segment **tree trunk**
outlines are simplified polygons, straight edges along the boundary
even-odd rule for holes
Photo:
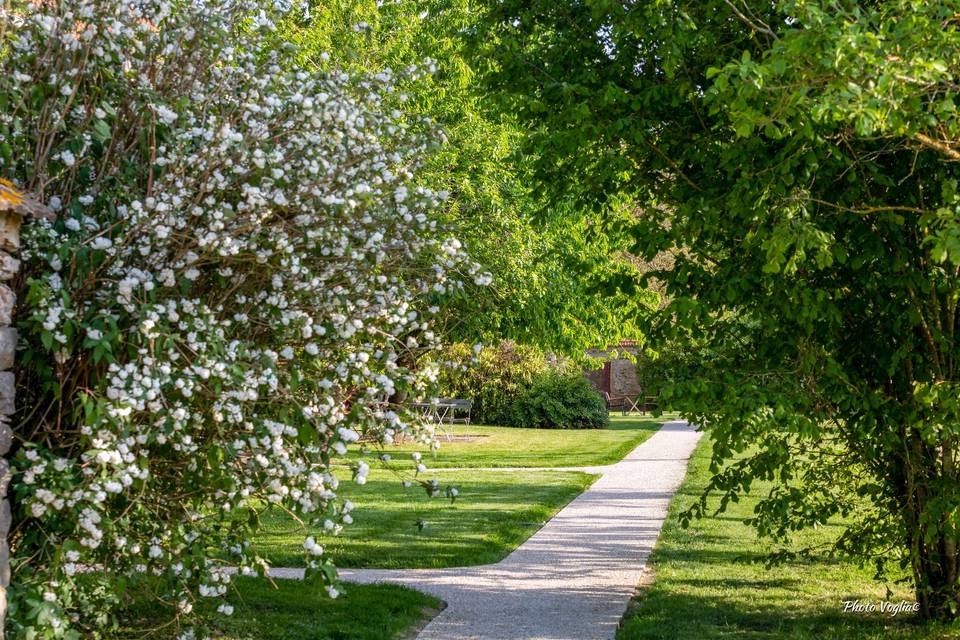
[[[912,496],[905,520],[910,541],[911,562],[920,617],[927,620],[952,620],[960,617],[960,582],[958,578],[958,561],[956,528],[952,522],[950,509],[944,512],[945,502],[940,492],[954,484],[955,476],[952,439],[948,438],[939,449],[924,446],[918,434],[913,434],[913,464],[908,471]]]
[[[960,586],[955,578],[951,579],[948,566],[956,561],[956,557],[950,558],[942,553],[945,541],[941,535],[927,545],[921,540],[915,540],[914,544],[919,545],[920,555],[913,559],[913,565],[916,593],[920,617],[929,620],[952,620],[957,618],[960,611]],[[922,538],[923,534],[919,530],[911,535]]]

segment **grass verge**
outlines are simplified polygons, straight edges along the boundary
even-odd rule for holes
[[[373,471],[363,487],[344,481],[338,494],[355,502],[354,521],[339,537],[326,536],[318,529],[305,528],[281,511],[270,511],[255,541],[274,566],[303,566],[302,542],[307,535],[316,535],[338,567],[427,568],[466,566],[497,562],[528,538],[558,511],[593,482],[596,476],[579,472],[527,471],[495,472],[459,471],[442,474],[443,482],[457,487],[461,495],[453,502],[441,497],[429,498],[420,486],[404,488],[394,475],[384,471]]]
[[[842,600],[867,602],[915,600],[907,587],[881,584],[872,580],[872,571],[850,562],[825,556],[790,563],[767,571],[759,559],[773,547],[757,539],[755,533],[741,521],[752,515],[757,499],[749,497],[729,506],[726,513],[693,522],[689,530],[680,527],[676,516],[698,497],[710,478],[709,463],[710,442],[705,437],[692,457],[687,479],[673,500],[668,517],[650,561],[654,577],[652,585],[641,590],[624,619],[616,640],[638,640],[692,638],[703,640],[736,638],[769,639],[844,638],[854,640],[927,640],[960,638],[960,628],[918,625],[910,614],[891,615],[843,613]],[[837,534],[837,525],[802,533],[796,541],[799,547],[826,542]],[[766,485],[759,483],[755,486],[761,493]],[[892,591],[888,598],[887,585]]]
[[[300,581],[276,580],[276,588],[266,580],[257,578],[236,578],[236,591],[227,600],[235,608],[231,617],[216,613],[214,605],[201,601],[196,606],[200,621],[195,627],[198,636],[216,638],[220,640],[386,640],[411,637],[414,630],[426,620],[436,614],[440,601],[431,596],[395,585],[346,585],[344,592],[335,600],[328,597],[322,587],[312,587]],[[125,612],[123,629],[117,638],[124,640],[142,639],[161,640],[176,638],[183,630],[170,626],[156,628],[160,621],[169,620],[172,612],[158,609],[153,601],[138,600]]]

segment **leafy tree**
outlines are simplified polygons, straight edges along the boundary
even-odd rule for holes
[[[492,285],[470,291],[444,310],[445,328],[452,339],[496,343],[506,339],[571,353],[624,337],[639,339],[634,318],[656,307],[655,294],[627,292],[613,284],[636,281],[637,269],[625,258],[630,239],[602,233],[600,216],[572,215],[572,200],[552,200],[547,207],[530,182],[528,163],[516,154],[524,132],[509,113],[487,110],[477,91],[477,80],[464,50],[463,33],[470,29],[476,12],[472,0],[435,0],[413,3],[384,3],[373,0],[310,1],[306,11],[293,12],[278,33],[281,40],[296,43],[301,53],[297,61],[322,67],[334,66],[373,73],[389,68],[398,69],[432,60],[438,67],[430,80],[403,94],[405,106],[431,118],[443,129],[445,144],[427,159],[424,171],[431,181],[450,192],[445,213],[470,252],[492,275]]]
[[[761,502],[752,521],[760,532],[778,539],[841,514],[849,521],[834,549],[876,561],[879,575],[891,560],[910,572],[924,618],[953,618],[960,612],[958,438],[960,431],[957,318],[960,289],[960,122],[956,105],[960,67],[959,2],[807,0],[768,2],[749,0],[645,1],[505,0],[490,4],[474,40],[489,85],[507,108],[529,125],[526,147],[538,182],[553,201],[572,197],[594,210],[633,207],[635,252],[649,260],[664,250],[675,254],[672,268],[651,273],[664,282],[671,301],[658,321],[657,339],[687,338],[705,353],[696,377],[678,376],[671,401],[714,435],[714,478],[709,489],[733,501],[758,478],[780,481]],[[704,500],[687,512],[687,518],[705,512]]]

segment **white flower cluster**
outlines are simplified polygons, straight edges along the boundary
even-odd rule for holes
[[[36,224],[23,245],[31,279],[22,333],[31,353],[37,402],[54,408],[36,413],[38,438],[21,449],[15,483],[34,544],[13,551],[31,564],[23,584],[56,595],[34,629],[96,628],[97,612],[73,608],[86,599],[68,596],[97,582],[74,580],[80,566],[109,566],[113,575],[169,580],[169,601],[187,616],[196,597],[223,597],[230,582],[221,568],[237,565],[245,575],[265,570],[241,518],[230,515],[277,503],[334,534],[352,521],[350,503],[339,504],[327,455],[342,454],[362,435],[386,444],[401,436],[431,438],[396,398],[428,394],[437,371],[412,367],[420,355],[438,345],[431,320],[445,294],[461,290],[463,281],[489,281],[437,223],[432,211],[448,196],[415,184],[416,168],[438,139],[430,125],[398,110],[397,82],[415,82],[421,68],[361,77],[291,68],[257,36],[273,26],[261,3],[223,0],[177,3],[158,0],[78,0],[25,4],[22,28],[6,33],[10,46],[0,90],[11,106],[0,118],[20,162],[0,165],[0,172],[30,171],[19,179],[36,182],[61,213],[56,224]],[[311,570],[319,570],[323,548],[311,537],[303,545]],[[369,467],[359,462],[354,481],[365,483]]]

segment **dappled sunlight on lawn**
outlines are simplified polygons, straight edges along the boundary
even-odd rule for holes
[[[842,613],[843,600],[914,602],[914,595],[902,585],[874,582],[871,568],[861,568],[848,559],[816,554],[766,570],[764,556],[775,548],[771,543],[757,539],[755,531],[742,522],[753,515],[754,504],[768,485],[757,482],[754,493],[733,505],[724,513],[693,521],[688,529],[681,528],[676,516],[698,498],[709,477],[709,442],[704,441],[692,458],[688,479],[677,494],[657,546],[650,559],[655,580],[637,600],[617,636],[618,640],[693,638],[703,639],[738,638],[773,639],[784,638],[846,638],[865,640],[893,638],[934,640],[960,637],[960,630],[915,626],[910,614],[891,615]],[[837,535],[843,524],[836,522],[798,535],[796,547],[822,545]]]
[[[533,429],[482,425],[445,425],[444,430],[457,438],[449,442],[443,433],[438,433],[441,450],[431,455],[425,446],[415,443],[408,443],[385,446],[381,449],[368,444],[366,453],[352,453],[349,459],[376,459],[382,452],[391,455],[393,464],[403,467],[413,467],[410,452],[419,451],[424,453],[424,461],[428,467],[441,468],[472,467],[575,467],[605,465],[615,463],[658,430],[662,424],[674,416],[666,415],[659,418],[637,415],[623,416],[616,414],[611,416],[610,428],[595,430]]]
[[[343,567],[441,567],[474,565],[498,561],[540,528],[559,509],[580,493],[596,477],[584,473],[568,472],[497,472],[478,471],[444,473],[443,483],[456,486],[461,493],[455,502],[443,497],[429,498],[419,485],[404,488],[394,474],[373,471],[366,485],[360,486],[345,482],[340,493],[355,503],[354,520],[337,538],[325,536],[324,544],[335,563]],[[320,535],[321,527],[305,529],[284,513],[275,510],[266,516],[256,541],[275,566],[303,566],[302,542],[307,535]]]

